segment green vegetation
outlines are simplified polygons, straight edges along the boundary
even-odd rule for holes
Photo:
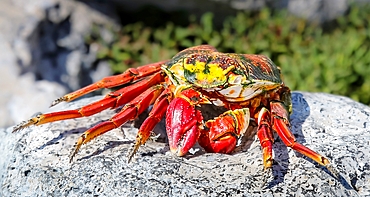
[[[226,18],[219,29],[214,26],[212,13],[205,13],[198,22],[194,17],[190,17],[189,25],[179,26],[167,21],[163,26],[154,28],[146,26],[140,22],[124,26],[117,36],[116,42],[110,45],[97,41],[101,48],[99,58],[109,60],[115,73],[121,72],[129,67],[134,67],[170,58],[184,48],[201,44],[208,44],[212,45],[222,52],[228,52],[258,54],[264,54],[268,56],[281,68],[284,80],[291,89],[314,92],[324,92],[348,96],[366,104],[370,104],[370,43],[370,7],[352,7],[347,15],[327,24],[316,25],[290,15],[284,11],[272,11],[268,9],[264,9],[256,13],[239,12],[236,16]]]

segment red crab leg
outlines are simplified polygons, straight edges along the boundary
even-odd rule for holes
[[[319,154],[305,146],[297,142],[294,136],[290,130],[289,128],[288,113],[283,104],[279,102],[271,102],[270,104],[273,129],[277,132],[279,136],[286,145],[306,156],[312,159],[321,165],[326,166],[330,163],[328,159]]]
[[[244,133],[247,129],[249,125],[250,116],[248,108],[243,108],[241,109],[229,110],[213,120],[206,121],[206,125],[210,130],[202,130],[200,136],[198,140],[199,144],[208,152],[225,153],[231,153],[235,148],[237,143],[238,137]]]
[[[106,77],[99,81],[80,89],[76,91],[65,95],[59,98],[52,102],[51,106],[53,106],[63,101],[69,102],[81,96],[101,88],[110,88],[121,85],[140,79],[144,77],[152,74],[161,70],[161,66],[168,61],[163,61],[159,62],[146,65],[136,68],[131,68],[127,70],[123,73],[119,75],[112,76]]]
[[[97,113],[109,108],[115,108],[124,104],[130,101],[150,87],[154,85],[159,83],[164,80],[160,72],[151,77],[147,80],[144,80],[108,94],[105,98],[90,104],[82,107],[79,109],[70,110],[50,113],[37,115],[37,116],[32,118],[27,121],[21,123],[15,127],[14,126],[13,132],[15,132],[29,126],[34,125],[39,125],[51,122],[62,120],[77,118],[83,117],[90,116]]]
[[[144,144],[146,142],[154,128],[161,120],[163,117],[166,111],[169,104],[170,100],[172,100],[172,94],[169,89],[166,89],[157,99],[153,106],[153,107],[149,115],[142,124],[138,131],[134,148],[128,157],[128,162],[130,162],[132,158],[135,154],[140,146]]]
[[[273,162],[272,153],[272,146],[274,141],[273,134],[271,129],[270,120],[270,113],[266,108],[262,108],[260,112],[259,111],[258,122],[258,128],[257,135],[260,141],[261,147],[262,145],[263,155],[263,161],[265,169],[269,168],[271,167]]]
[[[95,138],[107,132],[120,126],[125,123],[129,120],[133,120],[152,104],[158,97],[164,88],[162,85],[158,85],[152,87],[141,94],[133,100],[126,105],[120,112],[115,115],[109,120],[98,124],[84,132],[79,138],[76,144],[75,149],[72,154],[70,158],[70,162],[72,161],[74,156],[76,155],[82,144],[85,144]]]

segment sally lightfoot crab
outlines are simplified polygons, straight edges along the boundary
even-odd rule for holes
[[[262,146],[264,167],[269,169],[272,165],[272,145],[274,141],[273,132],[276,132],[286,145],[324,166],[330,163],[328,159],[324,157],[296,141],[290,129],[289,116],[291,109],[291,96],[289,88],[285,86],[280,77],[280,70],[270,59],[262,55],[221,53],[211,46],[207,45],[202,45],[183,50],[169,60],[146,65],[136,68],[130,68],[120,75],[110,76],[88,86],[59,98],[52,103],[53,106],[63,101],[68,102],[88,93],[101,88],[110,88],[122,85],[127,85],[116,91],[107,94],[103,99],[77,109],[43,114],[38,115],[14,127],[15,132],[31,125],[39,125],[55,121],[89,116],[110,108],[114,109],[124,106],[121,110],[110,119],[94,126],[83,133],[79,138],[69,160],[72,161],[82,145],[103,134],[137,117],[153,103],[153,108],[139,129],[133,151],[129,155],[129,162],[141,145],[145,144],[156,124],[166,115],[166,127],[170,150],[177,156],[184,156],[197,141],[207,152],[230,153],[235,149],[238,140],[247,130],[251,118],[257,122],[257,135]],[[204,104],[211,104],[225,107],[227,111],[211,120],[204,121],[201,113],[197,107]]]

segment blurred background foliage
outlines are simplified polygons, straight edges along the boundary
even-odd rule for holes
[[[182,13],[163,14],[147,15],[148,11],[143,11],[130,19],[134,18],[141,22],[129,21],[123,21],[123,28],[118,32],[114,32],[114,42],[106,43],[99,35],[99,27],[95,27],[93,32],[85,39],[89,43],[96,43],[99,47],[98,55],[100,60],[109,62],[114,73],[120,73],[130,67],[134,67],[170,58],[179,51],[188,47],[203,44],[208,44],[212,45],[222,52],[261,54],[269,56],[281,69],[285,83],[293,90],[298,90],[314,92],[324,92],[347,96],[366,104],[370,105],[370,28],[369,24],[370,18],[370,6],[357,7],[352,5],[347,14],[333,21],[322,24],[316,24],[293,16],[282,10],[277,11],[266,8],[258,11],[246,12],[240,12],[233,16],[229,16],[222,21],[215,22],[213,13],[205,13],[200,18]]]

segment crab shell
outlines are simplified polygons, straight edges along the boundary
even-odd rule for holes
[[[262,146],[264,167],[269,168],[272,164],[272,145],[274,141],[273,132],[277,133],[286,145],[325,166],[330,163],[326,158],[297,142],[290,130],[289,115],[291,111],[291,98],[289,88],[285,86],[280,77],[280,70],[270,59],[262,55],[221,53],[208,44],[189,48],[182,51],[169,60],[146,65],[136,68],[132,68],[119,75],[106,77],[95,83],[74,92],[68,94],[54,101],[52,106],[63,101],[67,102],[100,88],[110,88],[126,84],[127,86],[108,94],[105,98],[78,109],[45,114],[41,114],[17,125],[13,131],[17,131],[32,125],[37,125],[60,120],[90,116],[108,108],[116,108],[125,105],[120,111],[109,120],[98,124],[84,132],[78,140],[75,148],[71,155],[70,162],[82,145],[103,134],[137,117],[153,103],[153,108],[139,129],[134,147],[129,156],[128,162],[141,145],[145,144],[156,124],[166,115],[166,127],[171,151],[178,156],[184,156],[197,141],[207,152],[230,153],[234,150],[238,140],[246,131],[251,119],[257,122],[257,135]],[[197,106],[210,104],[225,107],[227,111],[211,120],[205,121]]]
[[[214,52],[212,47],[208,46],[199,46],[199,50],[188,49],[176,55],[172,60],[165,64],[162,68],[171,80],[172,84],[176,86],[190,86],[194,88],[209,92],[215,92],[220,97],[229,102],[240,102],[249,100],[259,95],[264,92],[275,89],[283,85],[280,75],[280,70],[270,59],[263,55],[252,55],[238,54]],[[214,102],[215,105],[223,105],[216,102]],[[214,100],[218,98],[208,98]]]

